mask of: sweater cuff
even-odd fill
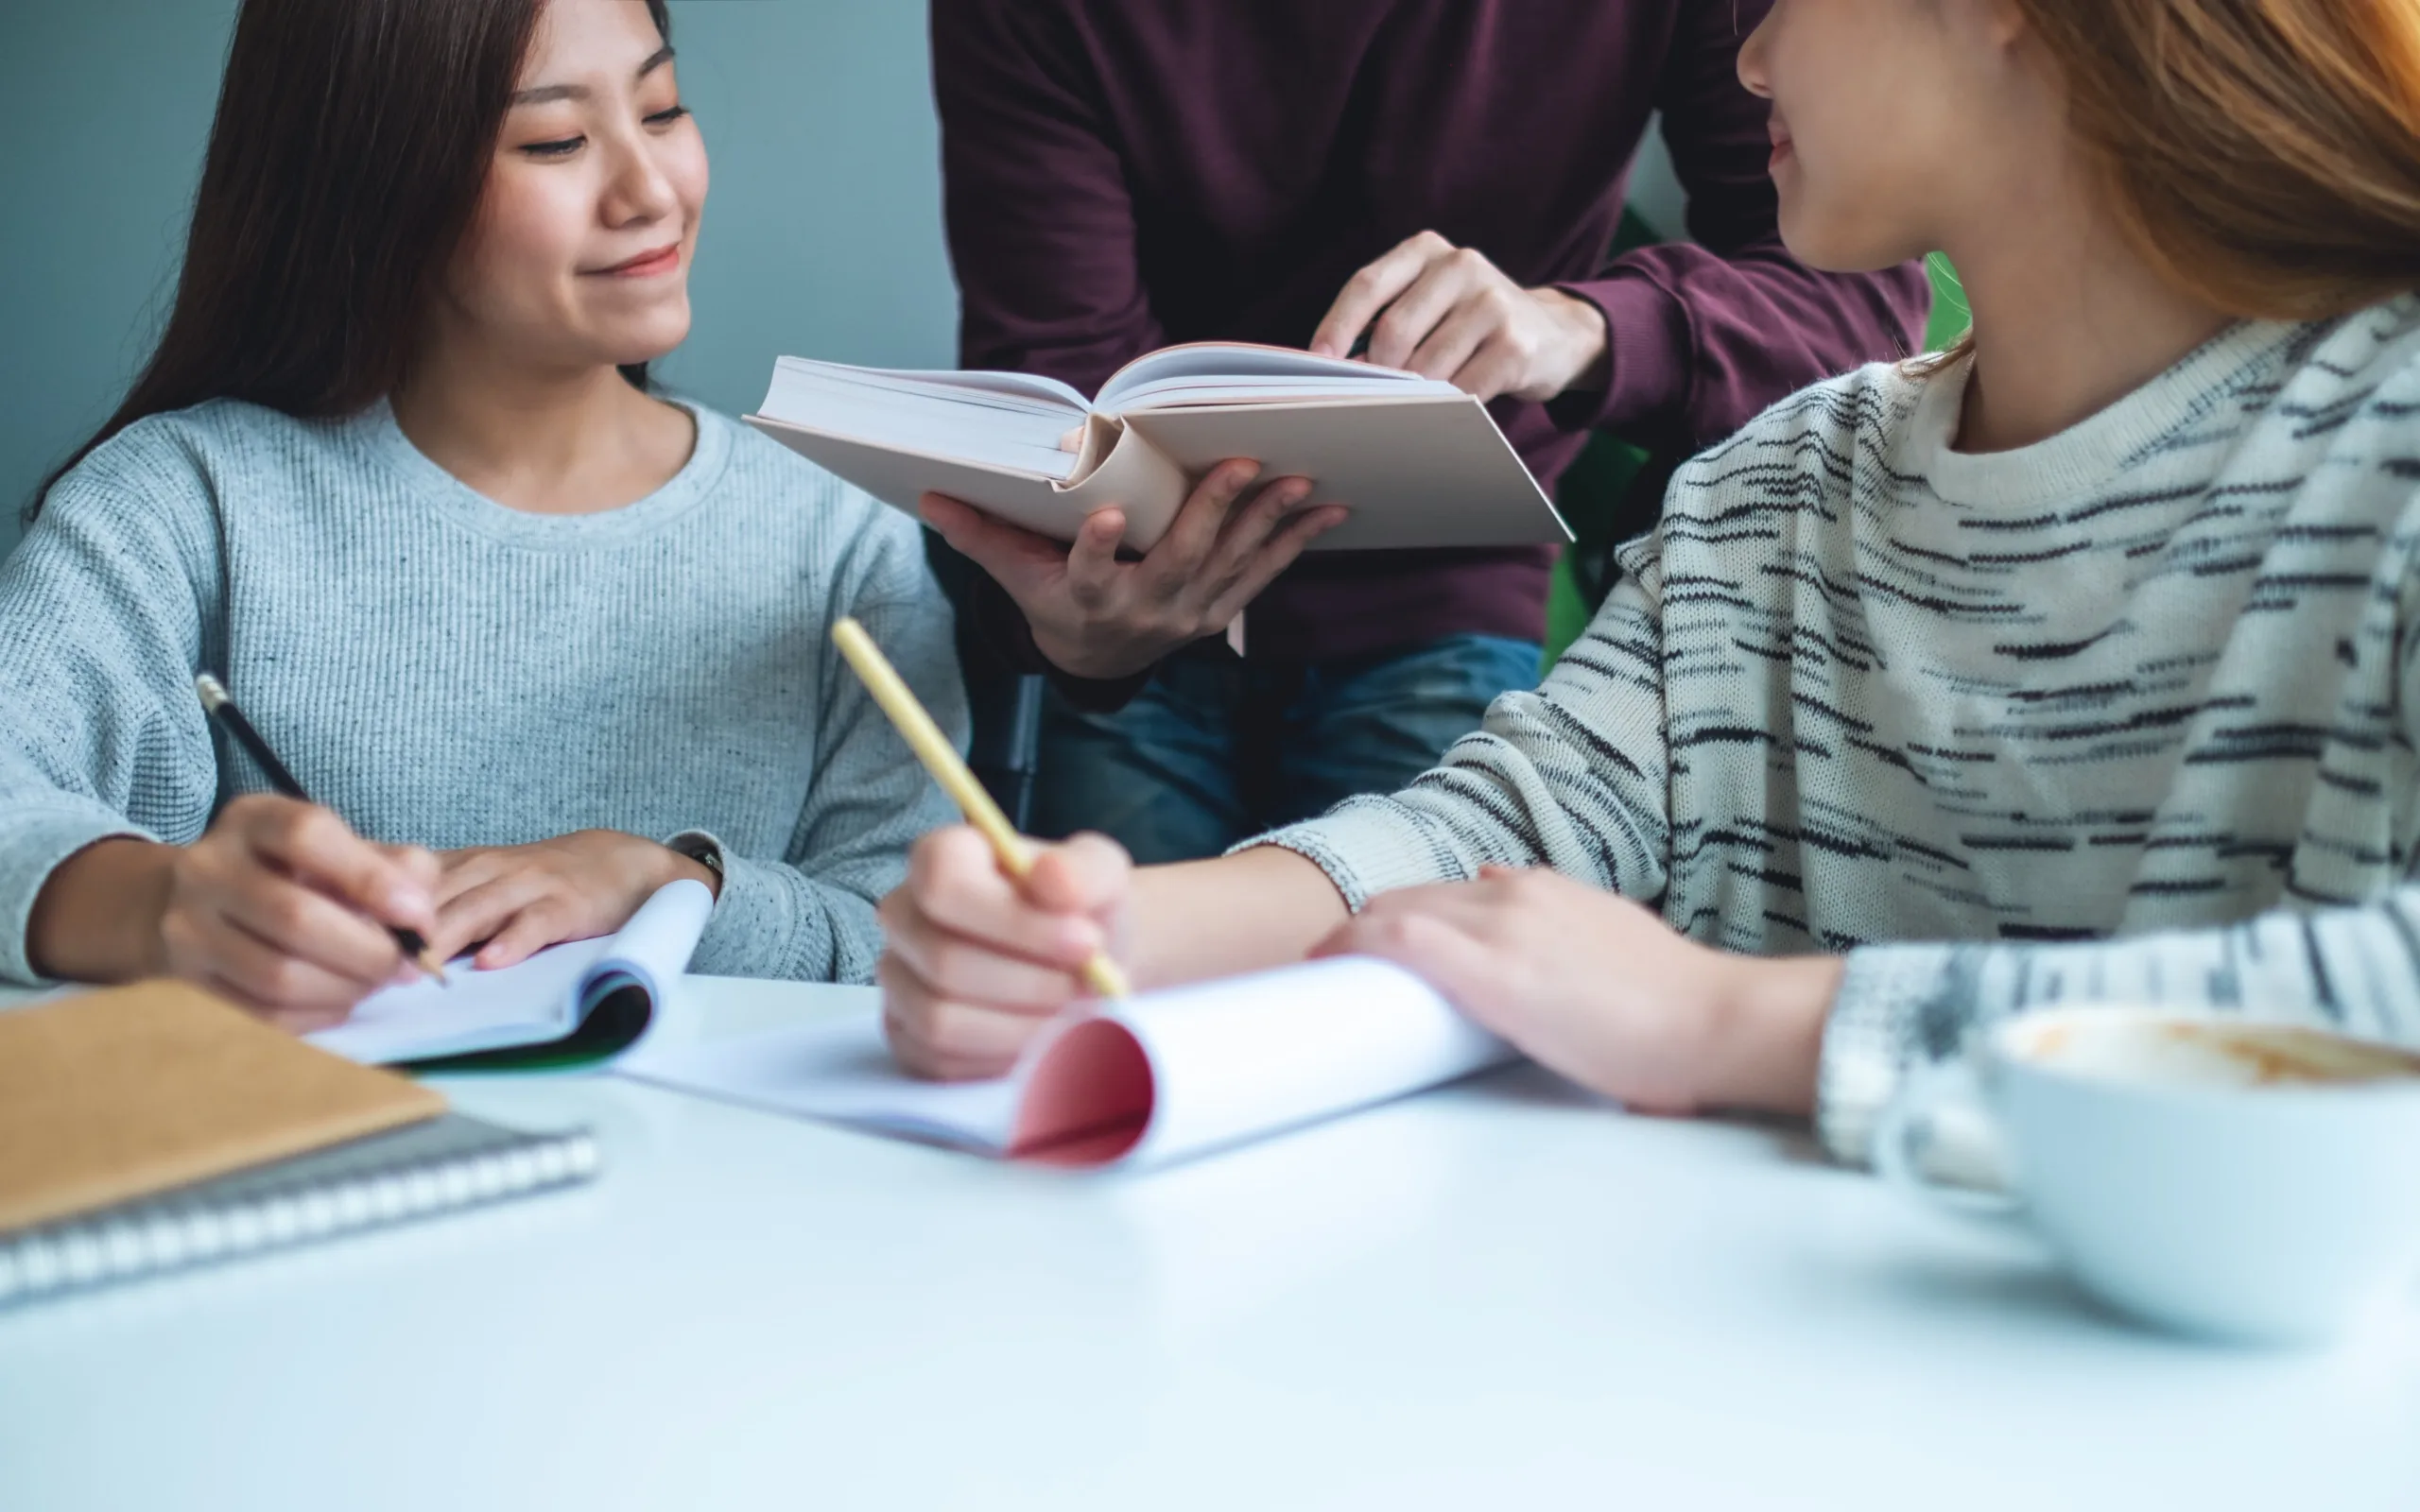
[[[100,840],[121,837],[149,840],[154,838],[102,805],[16,815],[5,839],[0,841],[0,981],[35,986],[50,985],[30,966],[28,935],[31,912],[52,873],[68,859]]]
[[[1899,1090],[1906,1068],[1917,1051],[1917,1028],[1924,1005],[1939,997],[1952,957],[1949,948],[1928,945],[1865,946],[1852,952],[1824,1035],[1818,1091],[1817,1131],[1832,1158],[1850,1166],[1870,1164],[1875,1125]]]
[[[1457,853],[1434,840],[1399,806],[1385,798],[1353,799],[1323,816],[1278,830],[1232,848],[1229,855],[1264,845],[1288,850],[1318,865],[1335,885],[1351,911],[1357,914],[1377,895],[1406,887],[1470,880],[1477,874]]]
[[[1065,672],[1040,651],[1027,618],[1007,592],[989,576],[978,576],[971,595],[972,622],[980,643],[993,648],[1004,665],[1019,674],[1041,675],[1071,706],[1087,713],[1113,713],[1124,708],[1150,680],[1154,672],[1150,667],[1119,679],[1095,679]]]
[[[771,867],[738,856],[712,832],[690,828],[662,841],[669,849],[686,853],[710,849],[720,861],[721,882],[711,915],[687,969],[695,974],[756,975],[764,973],[746,970],[751,957],[781,959],[789,943],[788,936],[795,919],[784,886]]]
[[[1654,416],[1685,413],[1692,387],[1691,341],[1687,312],[1682,301],[1644,276],[1634,274],[1603,280],[1552,285],[1562,292],[1593,303],[1606,318],[1608,345],[1608,383],[1603,390],[1573,389],[1549,401],[1544,408],[1554,424],[1565,432],[1633,426]]]

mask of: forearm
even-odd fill
[[[165,908],[175,848],[149,841],[122,837],[102,840],[82,850],[56,868],[35,900],[26,931],[26,954],[33,970],[45,977],[94,983],[117,983],[161,972],[164,963],[159,923]]]
[[[1706,1039],[1701,1052],[1703,1084],[1695,1102],[1704,1108],[1809,1117],[1816,1111],[1825,1030],[1846,970],[1845,956],[1813,956],[1780,959],[1718,956],[1725,981],[1706,1020]]]
[[[2008,1017],[2066,1004],[2109,1003],[2292,1022],[2406,1044],[2420,1044],[2420,886],[2404,886],[2366,905],[2307,915],[2275,909],[2233,925],[2075,944],[2011,945],[1985,942],[1869,946],[1854,952],[1824,1037],[1819,1114],[1820,1130],[1834,1157],[1854,1163],[1866,1160],[1872,1125],[1910,1063],[1960,1054],[1977,1030]]]
[[[1912,263],[1872,274],[1818,273],[1792,259],[1776,240],[1724,255],[1688,244],[1650,247],[1626,255],[1602,278],[1561,286],[1602,311],[1610,335],[1610,364],[1604,384],[1576,389],[1550,408],[1556,422],[1567,429],[1613,428],[1691,450],[1730,435],[1773,403],[1811,384],[1874,361],[1903,357],[1918,349],[1931,298],[1922,265]]]
[[[1263,846],[1218,859],[1146,868],[1134,878],[1132,969],[1137,986],[1149,988],[1274,967],[1298,961],[1351,916],[1340,892],[1321,868],[1294,851]]]

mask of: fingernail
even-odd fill
[[[410,885],[397,885],[389,888],[385,897],[385,906],[390,915],[426,915],[434,912],[433,897],[424,889]]]

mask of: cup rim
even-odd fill
[[[1993,1026],[1986,1035],[1987,1059],[1999,1069],[2065,1083],[2117,1090],[2133,1096],[2279,1107],[2340,1106],[2357,1100],[2362,1104],[2420,1102],[2420,1052],[2393,1042],[2369,1040],[2316,1025],[2244,1020],[2228,1015],[2112,999],[2080,1002],[2014,1016]],[[2389,1053],[2411,1062],[2411,1075],[2340,1082],[2301,1081],[2277,1084],[2200,1083],[2116,1075],[2050,1063],[2014,1049],[2012,1040],[2021,1034],[2040,1034],[2045,1023],[2064,1020],[2121,1018],[2152,1022],[2168,1022],[2221,1026],[2294,1029]]]

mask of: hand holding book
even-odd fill
[[[1166,534],[1137,559],[1121,559],[1118,546],[1127,527],[1124,510],[1112,507],[1088,517],[1070,546],[1002,521],[946,495],[926,494],[922,516],[954,547],[985,570],[1015,602],[1030,625],[1037,648],[1059,668],[1079,677],[1109,680],[1142,670],[1193,641],[1219,634],[1313,541],[1345,522],[1347,510],[1338,504],[1303,508],[1313,488],[1305,478],[1284,477],[1263,482],[1257,463],[1233,459],[1211,470],[1189,495]]]

